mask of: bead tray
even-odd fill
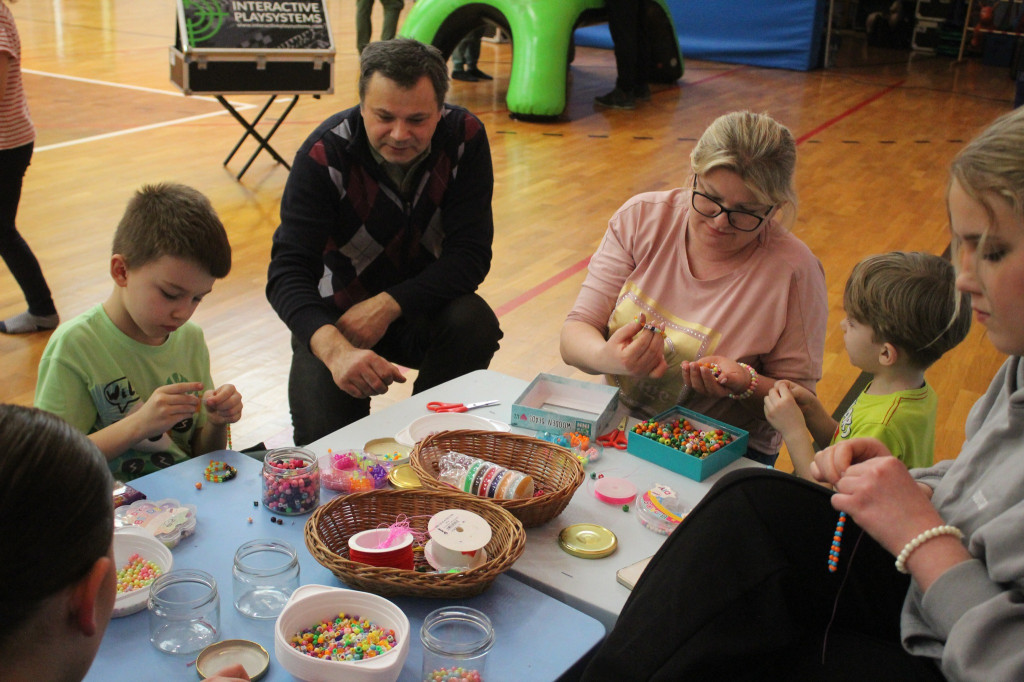
[[[629,453],[694,480],[701,481],[715,473],[745,454],[748,440],[748,432],[687,409],[677,406],[652,418],[661,423],[685,419],[698,429],[721,429],[734,437],[732,441],[718,450],[710,453],[702,459],[637,434],[630,428],[627,435],[627,449]]]

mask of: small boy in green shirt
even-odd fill
[[[797,475],[812,480],[808,470],[815,453],[808,431],[816,442],[830,444],[856,437],[876,437],[909,468],[930,466],[933,462],[937,394],[924,378],[925,370],[964,339],[969,331],[972,313],[968,294],[955,292],[955,270],[949,262],[937,256],[918,252],[893,252],[868,257],[855,266],[844,291],[845,319],[841,322],[846,350],[853,365],[872,375],[872,380],[838,422],[834,421],[814,394],[793,382],[778,380],[765,399],[765,416],[783,436]]]
[[[230,383],[214,388],[208,352],[201,329],[189,320],[201,300],[211,291],[214,281],[229,274],[232,253],[225,230],[208,199],[189,186],[161,184],[142,187],[130,201],[114,235],[110,268],[114,286],[108,300],[56,328],[40,361],[34,405],[56,414],[86,433],[106,457],[114,477],[125,481],[226,446],[229,425],[241,419],[242,397]]]

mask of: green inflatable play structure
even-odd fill
[[[515,116],[542,118],[557,117],[564,111],[566,104],[566,78],[574,30],[581,26],[605,22],[604,0],[417,0],[405,20],[399,35],[434,45],[448,58],[462,37],[485,22],[500,27],[511,36],[513,57],[507,97],[508,110]],[[683,72],[683,61],[673,21],[665,0],[645,0],[646,33],[651,41],[652,65],[648,81],[670,83],[679,79]]]

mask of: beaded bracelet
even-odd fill
[[[220,483],[234,478],[237,474],[237,470],[223,462],[215,461],[211,461],[204,471],[204,476],[205,480],[216,483]]]
[[[729,394],[728,397],[735,400],[743,400],[749,398],[753,395],[758,384],[759,376],[755,369],[749,365],[744,363],[738,363],[740,366],[748,371],[750,375],[750,383],[746,390],[739,394]]]
[[[895,563],[896,569],[901,573],[905,574],[909,573],[905,564],[911,554],[920,546],[930,540],[942,535],[951,535],[961,540],[964,537],[962,531],[956,527],[951,525],[941,525],[922,532],[906,544],[897,557]]]

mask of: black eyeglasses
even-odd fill
[[[731,209],[726,209],[722,204],[696,189],[696,179],[695,177],[691,198],[692,208],[705,217],[714,218],[725,212],[729,224],[735,229],[746,232],[751,232],[756,230],[768,216],[775,207],[770,205],[763,216],[747,211]]]

